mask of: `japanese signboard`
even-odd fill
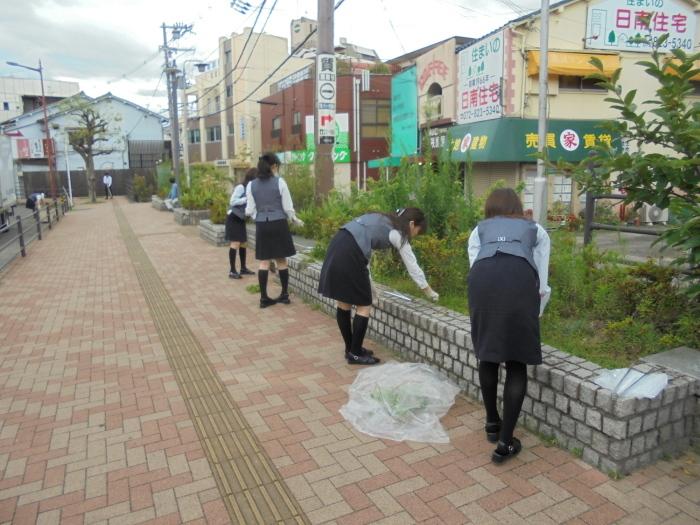
[[[503,85],[504,33],[501,31],[470,46],[461,51],[458,56],[459,69],[458,74],[457,107],[458,111],[457,122],[461,124],[499,118],[502,114],[502,91]]]
[[[585,44],[587,48],[647,52],[658,40],[661,35],[668,33],[669,37],[662,49],[682,49],[691,53],[697,45],[695,32],[696,26],[695,14],[690,6],[681,0],[600,0],[589,3],[586,28]]]
[[[486,122],[450,127],[446,146],[451,149],[453,160],[464,161],[468,158],[476,162],[485,161],[520,162],[535,162],[539,140],[536,120],[511,118],[505,118]],[[600,145],[619,145],[617,140],[603,128],[601,121],[549,120],[548,131],[545,138],[549,157],[552,161],[562,160],[575,161],[585,158],[594,147]]]
[[[316,99],[317,103],[316,108],[319,123],[318,138],[318,144],[334,144],[336,124],[335,120],[336,100],[336,62],[334,54],[318,54],[316,65]]]
[[[351,159],[349,139],[349,119],[347,113],[336,114],[335,122],[336,126],[334,132],[336,139],[332,155],[334,163],[349,163]],[[316,147],[314,139],[314,133],[315,129],[313,116],[308,114],[305,118],[306,144],[306,150],[299,150],[286,152],[281,156],[283,163],[292,163],[309,164],[314,162]]]
[[[49,153],[54,153],[53,140],[52,138],[50,142],[44,139],[13,138],[13,156],[17,159],[33,159],[46,158]]]
[[[416,153],[418,144],[417,138],[418,118],[417,74],[415,66],[392,77],[391,78],[391,156],[412,155]]]

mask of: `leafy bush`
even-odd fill
[[[226,198],[226,204],[228,201],[227,197],[231,182],[226,173],[212,165],[206,164],[194,164],[190,166],[190,187],[181,187],[181,196],[180,200],[181,204],[184,208],[192,210],[199,209],[210,209],[219,198]]]
[[[155,184],[151,177],[148,178],[142,175],[138,175],[133,178],[132,183],[134,198],[137,202],[146,202],[150,201],[151,197],[156,191]]]
[[[284,169],[284,178],[287,184],[296,210],[301,210],[313,206],[315,194],[315,180],[308,165],[294,164],[287,164]]]
[[[225,193],[221,193],[215,195],[209,208],[210,212],[210,217],[209,217],[213,224],[225,224],[226,220],[229,203],[229,199]]]

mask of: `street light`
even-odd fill
[[[10,61],[6,61],[7,65],[27,69],[39,73],[40,79],[42,102],[44,121],[44,127],[46,140],[47,156],[49,172],[49,181],[52,199],[56,200],[57,196],[55,174],[54,153],[51,141],[48,119],[46,99],[45,96],[43,76],[43,68],[40,59],[38,68],[24,65]]]

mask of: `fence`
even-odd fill
[[[11,234],[9,239],[0,238],[3,242],[0,246],[0,270],[18,255],[25,257],[27,253],[26,247],[35,240],[42,240],[44,234],[42,221],[45,221],[46,226],[50,231],[71,208],[67,199],[60,202],[56,201],[41,208],[37,206],[33,212],[23,218],[20,212],[15,212],[14,220],[10,219],[4,226],[4,234]]]
[[[584,233],[584,244],[587,245],[592,242],[592,232],[594,229],[658,236],[660,236],[663,232],[656,229],[634,226],[613,225],[594,222],[595,205],[595,201],[600,199],[623,200],[627,197],[625,195],[613,194],[595,195],[589,192],[586,195],[585,210]]]

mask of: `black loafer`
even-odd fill
[[[487,440],[492,443],[497,443],[500,434],[501,422],[495,422],[491,423],[487,422],[484,428],[487,436]]]
[[[367,355],[356,355],[352,353],[349,353],[347,359],[348,364],[355,365],[373,365],[379,363],[380,359],[373,356]]]
[[[275,298],[275,302],[285,304],[290,304],[291,302],[288,294],[281,294],[276,300]]]
[[[230,279],[241,279],[241,277],[240,273],[236,272],[229,272],[229,275],[228,275]]]
[[[246,268],[243,268],[240,272],[241,275],[253,275],[256,273]]]
[[[517,455],[521,451],[522,447],[521,443],[517,438],[513,438],[511,444],[507,445],[501,441],[499,441],[497,447],[492,454],[492,462],[495,463],[500,464]]]
[[[366,355],[373,356],[374,352],[364,347],[362,347],[362,355]],[[350,350],[345,349],[345,358],[348,359],[351,354]]]
[[[268,297],[264,298],[260,298],[260,308],[266,308],[275,304],[277,304],[275,300]]]

